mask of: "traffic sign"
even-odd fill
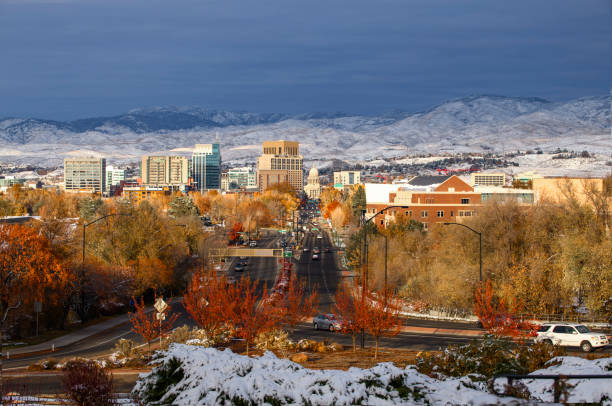
[[[292,256],[292,251],[286,251],[283,253],[283,257],[286,258],[291,258]]]
[[[164,313],[168,307],[167,303],[161,297],[157,299],[154,305],[154,307],[157,311],[159,313]]]

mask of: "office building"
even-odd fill
[[[288,182],[297,193],[301,193],[303,189],[303,158],[299,153],[299,142],[280,140],[278,141],[267,141],[263,143],[263,154],[258,158],[257,165],[257,178],[258,188],[261,193],[274,183]]]
[[[116,169],[112,166],[107,166],[106,171],[106,186],[108,190],[112,186],[118,186],[121,182],[125,180],[125,170],[120,169]]]
[[[471,186],[504,186],[506,183],[506,175],[503,173],[471,173]]]
[[[250,167],[239,167],[230,169],[229,168],[228,175],[228,185],[229,189],[246,189],[253,188],[257,187],[257,174],[255,169]]]
[[[196,144],[192,157],[192,177],[195,188],[201,192],[209,190],[217,190],[221,189],[221,156],[218,142],[211,144]]]
[[[338,171],[333,173],[334,179],[334,187],[338,189],[342,189],[348,186],[352,186],[361,183],[361,175],[360,171]]]
[[[64,173],[65,191],[70,192],[103,193],[106,189],[106,159],[102,158],[66,158],[64,161]]]
[[[142,183],[146,185],[184,185],[189,183],[189,159],[181,156],[142,156],[141,173]]]

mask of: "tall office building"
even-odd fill
[[[338,171],[333,173],[334,177],[334,186],[337,188],[342,188],[345,186],[350,186],[361,183],[360,175],[360,171]]]
[[[303,189],[303,158],[299,153],[299,142],[280,140],[278,141],[265,141],[263,144],[263,154],[258,158],[257,165],[257,178],[259,191],[263,192],[271,185],[275,183],[288,182],[294,189],[297,193],[301,193]]]
[[[216,190],[221,189],[221,156],[218,142],[211,144],[196,144],[192,157],[192,175],[195,186],[201,192],[214,189]]]
[[[186,185],[189,181],[189,161],[187,157],[177,156],[142,156],[141,177],[144,184],[149,185]]]
[[[106,189],[106,158],[66,158],[64,161],[64,173],[65,191],[72,192],[103,193]]]

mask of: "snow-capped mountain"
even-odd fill
[[[540,147],[544,149],[564,148],[607,153],[612,152],[610,96],[587,97],[562,103],[554,103],[542,99],[495,96],[473,96],[445,102],[426,111],[417,113],[395,111],[377,116],[363,116],[340,113],[316,113],[297,115],[220,111],[191,107],[165,107],[133,110],[120,116],[89,118],[66,122],[34,119],[8,118],[0,121],[0,161],[35,163],[41,165],[55,165],[68,155],[103,155],[111,160],[135,161],[140,155],[154,153],[188,153],[194,144],[212,142],[217,138],[221,144],[223,160],[230,161],[251,160],[260,153],[261,141],[279,138],[300,140],[302,153],[308,158],[336,158],[349,160],[404,155],[414,152],[478,151],[484,149],[499,151]]]

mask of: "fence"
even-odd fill
[[[494,381],[499,378],[506,378],[508,382],[508,386],[512,387],[514,380],[532,379],[536,380],[541,379],[549,379],[553,380],[553,395],[555,403],[559,403],[563,389],[562,382],[572,379],[612,379],[612,375],[501,375],[495,377]]]

